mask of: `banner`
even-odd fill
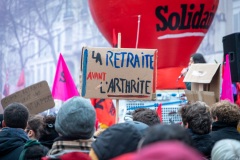
[[[8,105],[14,102],[18,102],[24,104],[29,110],[30,114],[37,114],[54,107],[56,105],[55,104],[52,97],[50,89],[47,82],[46,81],[42,81],[27,87],[6,97],[1,100],[2,107],[5,109]]]
[[[82,96],[87,98],[116,99],[133,99],[150,100],[155,99],[156,87],[156,56],[157,50],[153,49],[146,49],[106,48],[97,48],[83,47],[82,71],[82,75],[81,86]]]

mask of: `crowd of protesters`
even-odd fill
[[[12,103],[5,108],[3,115],[0,115],[1,128],[0,135],[0,160],[65,160],[69,159],[94,160],[147,160],[158,160],[204,160],[208,159],[217,160],[231,160],[240,159],[240,134],[237,129],[240,117],[240,111],[239,106],[228,101],[221,101],[209,106],[203,102],[188,103],[179,109],[179,113],[182,118],[182,125],[178,124],[165,124],[161,122],[155,110],[149,109],[140,109],[136,110],[132,113],[133,121],[129,121],[106,127],[100,131],[96,127],[96,116],[95,109],[88,100],[81,97],[74,97],[64,102],[56,116],[30,115],[27,107],[20,103]]]

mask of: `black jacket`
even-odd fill
[[[5,127],[7,128],[3,128],[1,132],[0,130],[0,159],[3,160],[18,160],[19,157],[24,147],[24,145],[28,139],[28,137],[24,130],[23,129],[11,128]]]
[[[212,127],[212,132],[210,134],[213,140],[216,142],[223,139],[232,139],[239,140],[240,142],[240,135],[238,131],[237,130],[237,124],[235,124],[229,125],[222,122],[220,122],[216,121],[218,122],[213,122]]]
[[[196,149],[203,154],[206,158],[210,158],[211,156],[211,151],[213,147],[214,143],[214,142],[211,137],[210,134],[204,134],[202,135],[194,133],[189,129],[188,129],[192,140],[193,146]]]

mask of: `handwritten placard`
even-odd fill
[[[17,92],[6,97],[1,100],[1,103],[4,109],[10,104],[14,102],[18,102],[24,104],[29,110],[30,114],[36,114],[42,112],[55,106],[54,100],[53,100],[51,92],[47,82],[46,81],[42,81],[38,83],[37,83]]]
[[[82,66],[82,77],[80,81],[81,85],[81,96],[88,98],[100,98],[123,99],[134,99],[151,100],[155,99],[156,86],[155,82],[156,76],[156,57],[157,49],[142,49],[120,48],[99,48],[83,47]]]

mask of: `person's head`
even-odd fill
[[[41,160],[42,157],[46,156],[49,150],[48,148],[42,145],[36,140],[29,140],[29,142],[28,140],[24,146],[24,148],[20,155],[19,160]]]
[[[186,144],[190,145],[192,144],[191,139],[191,138],[186,130],[181,126],[177,124],[170,124],[172,125],[164,124],[157,124],[159,125],[155,125],[148,128],[146,132],[144,137],[141,140],[138,147],[141,148],[155,142],[164,141],[175,140],[180,141]]]
[[[158,116],[156,111],[151,109],[145,108],[138,108],[140,109],[136,109],[132,114],[133,118],[133,121],[137,121],[142,122],[150,126],[157,124],[161,123],[160,122],[160,120]]]
[[[26,129],[27,123],[29,116],[29,112],[28,110],[23,104],[19,103],[11,103],[5,108],[3,116],[3,127],[18,128]]]
[[[66,101],[61,107],[56,117],[55,126],[56,131],[62,136],[74,138],[79,139],[88,139],[92,137],[95,130],[95,125],[96,115],[94,107],[93,107],[89,101],[81,97],[76,96]]]
[[[1,130],[3,126],[2,125],[3,118],[3,114],[0,114],[0,130]]]
[[[210,133],[211,129],[212,119],[211,120],[210,108],[208,107],[206,103],[199,101],[196,102],[191,104],[191,103],[180,108],[179,112],[182,118],[183,125],[187,128],[191,129],[193,133],[199,134],[201,135]]]
[[[96,159],[96,157],[100,160],[111,159],[122,154],[132,152],[136,150],[140,139],[141,139],[144,133],[144,130],[148,128],[148,126],[142,122],[138,122],[130,121],[131,122],[119,123],[112,126],[111,126],[101,133],[92,144],[92,148],[90,151],[90,157],[92,157],[92,159]]]
[[[240,159],[240,142],[236,140],[232,139],[224,139],[217,142],[216,143],[213,148],[211,154],[211,159],[214,160],[227,159],[231,160],[236,159]]]
[[[37,139],[38,140],[40,138],[43,131],[43,117],[39,115],[34,115],[36,116],[31,117],[28,122],[26,129],[25,129],[27,133],[29,138],[33,139]]]
[[[228,125],[237,127],[238,123],[240,119],[240,110],[238,106],[238,105],[232,103],[226,100],[222,100],[222,101],[215,103],[211,108],[211,114],[214,121],[218,121],[224,123]]]
[[[198,53],[194,53],[196,54],[192,54],[190,58],[189,65],[190,66],[192,64],[202,63],[206,63],[206,61],[202,54]]]
[[[55,123],[56,117],[53,115],[48,115],[43,117],[43,130],[40,138],[39,139],[40,142],[45,146],[49,148],[51,148],[55,138],[57,138],[59,136],[55,129]]]
[[[203,156],[198,152],[188,145],[185,144],[179,141],[175,141],[171,140],[172,141],[157,142],[149,145],[143,148],[138,152],[136,153],[135,157],[132,158],[132,160],[184,160],[203,160]]]

